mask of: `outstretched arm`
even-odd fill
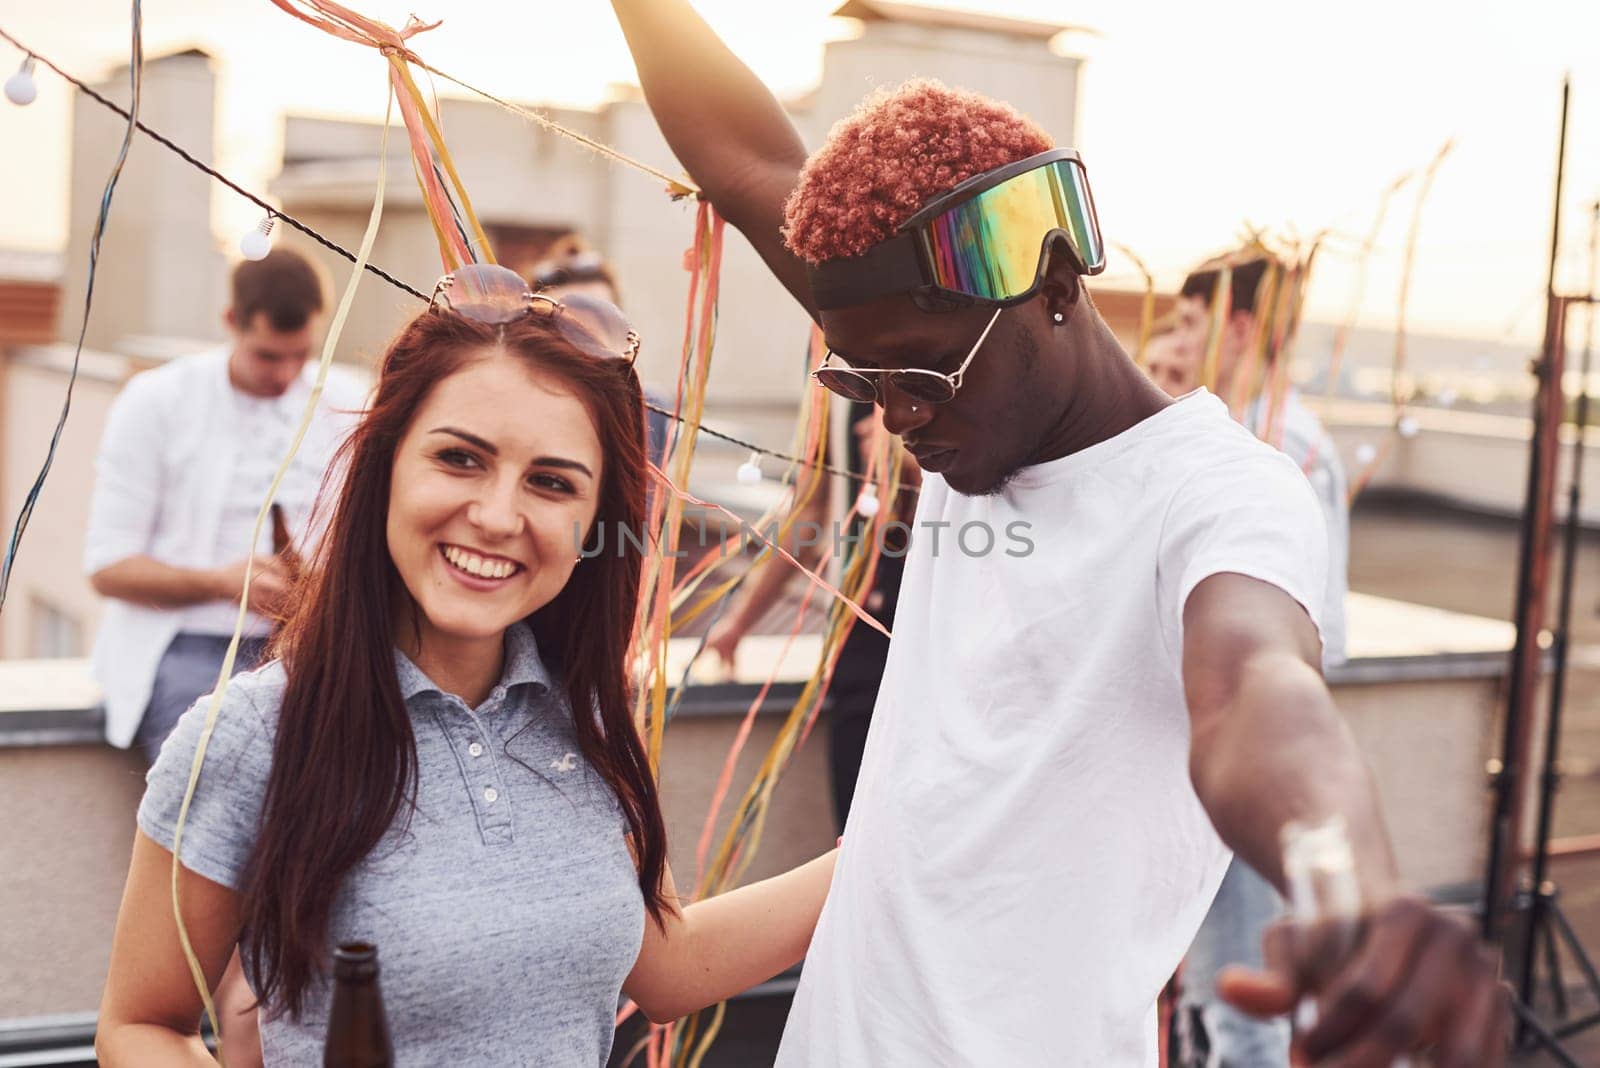
[[[804,145],[782,106],[754,74],[723,43],[686,0],[613,0],[613,5],[637,66],[644,95],[671,149],[722,216],[743,233],[777,277],[815,319],[816,312],[802,262],[786,249],[780,231],[783,207],[807,155]]]
[[[777,975],[804,958],[830,886],[838,853],[836,849],[789,872],[688,905],[667,916],[664,930],[647,918],[641,953],[622,989],[653,1022],[665,1023],[724,1000]],[[678,895],[669,870],[664,881],[666,897],[675,903]]]
[[[1286,821],[1319,824],[1338,816],[1347,825],[1365,910],[1362,932],[1350,945],[1313,944],[1308,932],[1277,931],[1283,973],[1273,976],[1233,973],[1218,984],[1224,997],[1259,1016],[1285,1013],[1307,992],[1316,992],[1320,1014],[1317,1024],[1296,1039],[1302,1055],[1317,1064],[1336,1054],[1341,1064],[1390,1064],[1399,1056],[1432,1045],[1439,1065],[1487,1065],[1503,1063],[1504,1006],[1496,979],[1496,959],[1468,928],[1402,891],[1373,788],[1363,760],[1320,675],[1315,627],[1298,603],[1275,586],[1238,574],[1222,573],[1201,581],[1184,606],[1183,672],[1191,720],[1191,774],[1196,791],[1223,840],[1282,890],[1287,890],[1278,836]]]

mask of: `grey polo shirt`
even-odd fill
[[[522,623],[508,631],[503,679],[476,710],[434,685],[406,656],[394,653],[400,689],[409,710],[418,752],[417,808],[406,830],[397,825],[347,879],[335,902],[329,944],[358,940],[378,945],[383,993],[399,1065],[604,1065],[610,1052],[620,986],[639,955],[644,923],[643,903],[615,796],[579,753],[568,704],[540,660],[532,633]],[[224,886],[237,887],[256,836],[286,675],[277,662],[235,678],[225,695],[184,832],[182,863],[191,870]],[[137,823],[146,835],[169,849],[209,698],[203,698],[183,716],[149,773]],[[310,993],[302,1019],[261,1020],[262,1045],[267,1064],[320,1064],[330,991],[322,985]]]

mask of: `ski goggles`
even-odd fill
[[[600,359],[624,359],[630,367],[637,358],[642,341],[623,312],[610,302],[582,294],[570,294],[561,301],[532,292],[525,278],[508,268],[492,264],[467,264],[438,280],[430,300],[430,311],[447,311],[490,326],[503,325],[531,315],[552,321],[558,333],[582,352]]]
[[[922,303],[997,303],[1005,307],[1032,298],[1042,280],[1049,243],[1064,238],[1079,274],[1093,275],[1105,270],[1104,246],[1084,165],[1075,149],[1057,148],[970,178],[929,202],[897,228],[896,234],[857,257],[830,260],[808,268],[810,284],[820,310],[843,308],[893,294],[910,293]]]

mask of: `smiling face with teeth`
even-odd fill
[[[439,382],[419,408],[395,451],[386,530],[389,552],[406,590],[417,607],[423,658],[434,664],[477,662],[498,653],[505,629],[549,603],[565,586],[576,564],[575,531],[587,531],[595,519],[601,488],[603,450],[587,406],[559,378],[492,349]]]

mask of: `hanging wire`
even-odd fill
[[[129,153],[140,107],[143,69],[142,20],[142,0],[132,0],[131,14],[130,107],[126,112],[118,108],[129,120],[117,155],[103,191],[89,250],[89,262],[81,323],[63,403],[43,464],[26,496],[13,528],[0,569],[0,611],[4,607],[9,581],[22,538],[52,465],[69,414],[73,390],[77,378],[92,305],[101,244],[107,225],[112,198]],[[23,47],[25,53],[38,59],[55,71],[54,64]],[[18,42],[6,35],[14,45]]]

